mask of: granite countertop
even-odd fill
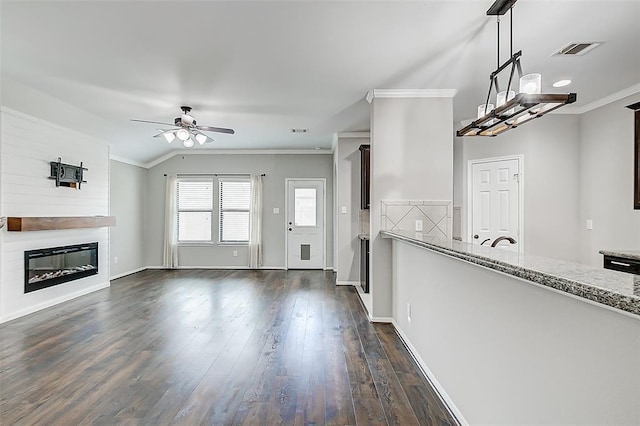
[[[634,250],[602,250],[598,253],[609,256],[617,257],[632,260],[636,260],[640,261],[640,251]]]
[[[409,231],[380,231],[383,238],[392,238],[448,255],[546,286],[566,293],[640,316],[640,275],[636,275],[578,264],[566,261],[523,254],[499,248],[486,247],[453,240],[444,240]]]
[[[370,238],[370,234],[368,233],[359,233],[358,236],[359,239],[364,240],[369,240]]]

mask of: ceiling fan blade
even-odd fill
[[[216,127],[208,126],[195,126],[198,130],[215,132],[222,133],[231,134],[235,134],[235,131],[232,129]]]
[[[179,127],[174,124],[170,123],[165,123],[152,121],[144,120],[131,119],[130,121],[146,123],[157,124],[171,126],[175,127]]]
[[[156,137],[155,138],[163,136],[167,133],[172,133],[176,131],[177,130],[172,129],[166,130],[161,129],[157,129],[160,133],[157,134],[152,137]]]

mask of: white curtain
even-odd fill
[[[163,266],[166,268],[176,268],[178,265],[177,228],[177,179],[176,175],[167,175],[166,180],[165,203],[165,220],[164,245]]]
[[[262,264],[262,176],[258,175],[251,175],[251,200],[250,223],[249,250],[249,267],[253,269],[258,269]]]

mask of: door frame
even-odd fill
[[[322,181],[323,193],[323,230],[322,237],[323,241],[322,244],[323,248],[322,255],[322,270],[327,270],[326,264],[327,260],[326,258],[327,230],[327,203],[326,178],[285,178],[285,218],[284,225],[285,237],[285,270],[289,269],[288,259],[289,243],[287,227],[288,228],[287,223],[289,219],[288,214],[289,214],[288,205],[289,199],[288,190],[290,181]]]
[[[473,223],[473,174],[472,170],[474,165],[482,163],[502,161],[513,160],[517,160],[519,165],[519,180],[518,184],[519,196],[518,210],[519,214],[519,234],[518,249],[521,254],[523,252],[524,244],[524,175],[524,156],[523,154],[485,158],[469,160],[467,168],[467,206],[466,210],[467,220],[467,241],[472,245]]]

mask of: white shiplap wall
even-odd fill
[[[0,216],[85,216],[109,214],[109,149],[107,145],[90,137],[2,106],[0,113]],[[9,232],[5,229],[0,230],[0,323],[4,322],[93,291],[109,286],[109,237],[108,228],[101,228],[21,232]],[[99,274],[30,293],[24,295],[24,251],[43,248],[83,243],[97,241],[99,245]],[[47,179],[50,171],[49,161],[56,161],[59,156],[64,163],[78,165],[82,161],[87,169],[81,191],[65,187],[56,188],[54,181]]]

